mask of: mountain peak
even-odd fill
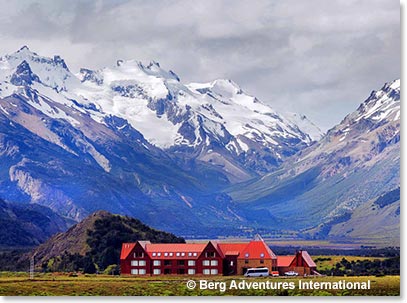
[[[14,85],[18,86],[27,85],[31,85],[33,81],[39,82],[40,81],[38,76],[32,72],[32,71],[29,64],[28,64],[26,60],[23,60],[17,67],[15,72],[12,76],[10,82]]]
[[[19,50],[18,50],[14,53],[25,53],[29,54],[38,55],[37,53],[31,51],[27,45],[22,46]]]

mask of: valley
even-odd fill
[[[206,83],[183,83],[175,73],[164,69],[156,61],[146,64],[133,60],[119,60],[113,65],[97,70],[83,68],[75,75],[60,56],[44,57],[25,47],[0,58],[0,198],[8,203],[41,206],[72,223],[80,221],[95,211],[103,210],[136,218],[151,226],[191,239],[213,238],[226,236],[247,238],[259,233],[273,239],[289,239],[389,246],[399,246],[400,197],[392,198],[385,204],[377,204],[400,187],[400,80],[395,80],[374,91],[351,113],[325,134],[301,113],[278,113],[270,106],[247,93],[231,80],[219,79]],[[367,225],[360,225],[361,217],[369,221]]]

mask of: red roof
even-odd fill
[[[251,241],[241,253],[238,258],[241,259],[259,259],[261,258],[270,259],[276,256],[274,254],[269,248],[264,241]]]
[[[218,243],[217,245],[219,250],[224,256],[229,255],[238,255],[245,249],[248,244],[249,243]]]
[[[120,259],[126,259],[129,254],[133,249],[135,247],[136,243],[123,243],[122,246],[121,252]]]
[[[295,257],[296,256],[277,256],[277,266],[280,267],[286,267],[290,266]]]
[[[271,250],[264,241],[255,240],[248,243],[218,243],[218,247],[223,254],[224,255],[238,255],[240,260],[245,258],[252,259],[257,259],[264,258],[266,259],[275,258],[275,254]],[[246,258],[246,253],[248,255]],[[262,253],[264,256],[262,257]]]
[[[144,247],[146,252],[150,258],[159,259],[168,259],[169,257],[173,258],[182,259],[193,259],[198,258],[207,245],[207,243],[169,243],[165,244],[148,244]]]
[[[302,256],[303,260],[307,263],[309,267],[316,267],[316,264],[315,263],[310,256],[307,251],[302,251]]]

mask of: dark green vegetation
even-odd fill
[[[385,194],[376,199],[375,204],[376,204],[381,208],[396,202],[400,200],[400,188],[398,188]]]
[[[325,255],[330,257],[335,256],[345,256],[349,257],[353,256],[364,257],[368,258],[371,257],[381,258],[385,258],[400,257],[400,248],[398,247],[375,248],[369,247],[364,247],[356,249],[336,249],[313,247],[306,247],[306,248],[298,246],[286,247],[271,246],[271,249],[278,255],[293,255],[296,251],[301,249],[305,249],[309,252],[311,256]]]
[[[270,278],[244,279],[248,282],[263,282],[267,280],[271,282],[294,282],[297,288],[292,290],[258,290],[254,289],[246,290],[227,289],[224,293],[217,290],[202,290],[198,288],[194,290],[187,289],[186,284],[190,277],[165,276],[136,278],[132,277],[117,277],[98,275],[81,275],[74,277],[68,275],[38,274],[33,281],[28,280],[27,274],[0,273],[0,295],[5,296],[27,295],[40,296],[73,295],[92,296],[212,296],[227,295],[244,296],[293,296],[297,295],[310,296],[400,296],[400,276],[372,277],[328,277],[314,278],[313,281],[324,282],[336,282],[342,280],[349,282],[362,282],[371,281],[371,290],[298,290],[298,280],[309,281],[310,278]],[[211,281],[225,282],[229,286],[232,279],[238,282],[243,280],[241,276],[232,277],[212,276]],[[200,277],[192,277],[199,284]]]
[[[400,275],[400,257],[387,258],[383,259],[371,259],[373,258],[365,259],[361,258],[361,259],[354,260],[354,258],[344,257],[333,266],[318,270],[322,274],[338,276],[369,276]],[[313,260],[317,263],[323,261],[329,261],[332,259],[329,257],[320,257]]]
[[[62,217],[46,207],[34,204],[19,204],[6,202],[0,199],[0,249],[6,247],[30,247],[38,245],[48,239],[49,237],[58,232],[65,231],[68,227],[72,225],[74,221]]]
[[[148,240],[152,242],[167,243],[184,243],[184,239],[169,233],[153,229],[136,219],[125,216],[114,215],[104,211],[100,211],[91,215],[80,223],[77,224],[64,233],[56,235],[26,256],[26,265],[30,256],[35,255],[37,267],[40,266],[42,271],[48,271],[71,272],[79,271],[87,273],[103,272],[107,270],[110,273],[118,273],[118,267],[122,243],[139,241],[140,240]]]

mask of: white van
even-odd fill
[[[261,267],[263,268],[251,268],[247,269],[246,273],[243,275],[246,277],[264,277],[269,276],[269,269],[265,267]]]

